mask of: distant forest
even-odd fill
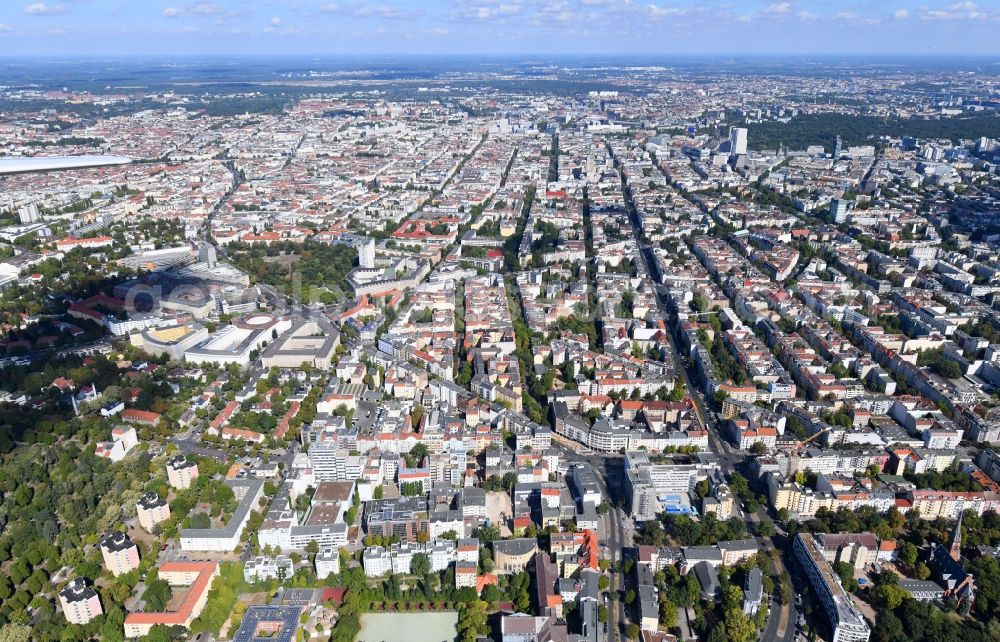
[[[790,150],[803,150],[810,145],[822,145],[830,152],[834,136],[840,135],[845,146],[875,144],[877,137],[884,135],[896,137],[908,136],[927,139],[947,138],[956,142],[960,139],[975,139],[983,136],[994,137],[1000,132],[1000,119],[995,112],[987,111],[973,114],[930,120],[859,116],[830,113],[801,115],[793,118],[787,123],[771,122],[749,124],[748,147],[755,150],[775,149],[783,142]]]

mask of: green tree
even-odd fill
[[[911,542],[904,542],[899,549],[898,556],[899,560],[905,564],[908,568],[913,569],[916,563],[918,552],[917,547]]]
[[[883,611],[879,613],[876,625],[872,636],[873,642],[898,642],[909,639],[902,622],[892,611]]]
[[[877,605],[892,610],[897,608],[909,597],[909,593],[897,584],[887,583],[882,583],[875,587],[873,591],[873,597]]]
[[[503,595],[497,586],[490,584],[485,587],[482,594],[482,599],[488,602],[493,603],[498,602],[503,599]]]
[[[425,553],[415,553],[411,561],[411,574],[420,577],[427,575],[430,571],[431,567],[430,561],[428,557]]]
[[[147,579],[145,583],[146,588],[143,594],[142,598],[145,604],[145,610],[152,612],[162,612],[172,597],[172,591],[170,585],[165,581],[155,576],[151,579]]]
[[[476,529],[474,536],[484,543],[489,543],[498,539],[500,539],[501,536],[498,525],[492,524],[488,526],[482,526]]]
[[[117,605],[111,605],[105,615],[104,621],[101,626],[100,631],[100,640],[110,642],[122,642],[124,638],[123,626],[125,617],[121,608]]]
[[[459,615],[457,627],[461,642],[475,642],[480,635],[484,635],[488,632],[487,621],[487,603],[481,600],[474,600],[470,602],[462,603],[459,607]]]
[[[693,573],[688,573],[685,577],[685,592],[686,602],[685,606],[690,607],[695,605],[699,601],[701,594],[701,586],[697,579]]]
[[[717,622],[715,626],[711,628],[706,642],[731,642],[725,625],[723,622]]]
[[[854,577],[854,567],[847,563],[838,561],[833,563],[833,569],[838,575],[845,590],[849,592],[856,592],[859,588],[859,584]]]
[[[488,573],[492,572],[494,565],[494,561],[490,550],[488,547],[482,546],[480,549],[480,554],[479,565],[483,571],[483,572]]]
[[[516,610],[523,613],[527,613],[530,608],[530,596],[529,589],[531,578],[527,572],[521,572],[514,576],[512,583],[513,599]]]
[[[756,634],[754,623],[741,609],[737,607],[726,609],[725,616],[725,628],[730,642],[751,642],[754,638]]]
[[[733,493],[744,500],[749,498],[750,493],[748,480],[744,476],[737,472],[734,472],[731,477],[730,484],[730,488]]]
[[[149,634],[144,638],[145,642],[173,642],[182,639],[186,636],[186,630],[180,626],[176,626],[154,625],[150,630]]]
[[[0,629],[0,642],[28,642],[31,640],[32,628],[23,624],[5,624]]]
[[[660,604],[659,622],[660,626],[668,630],[673,628],[677,623],[677,606],[667,598],[663,597],[662,596]]]
[[[758,523],[756,525],[754,529],[757,535],[763,537],[772,537],[775,533],[774,523],[770,519],[764,518]]]

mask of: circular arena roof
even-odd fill
[[[277,318],[270,314],[257,312],[259,313],[251,313],[239,321],[236,325],[249,329],[259,330],[260,329],[266,329],[277,322]]]

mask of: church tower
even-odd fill
[[[962,519],[964,512],[960,514],[953,532],[950,539],[949,553],[951,558],[957,562],[960,561],[961,555],[962,529]]]

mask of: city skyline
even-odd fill
[[[179,0],[9,0],[0,4],[0,642],[383,642],[953,642],[1000,642],[1000,44],[999,0]]]
[[[755,0],[699,3],[688,0],[649,2],[599,0],[507,1],[463,0],[403,1],[379,3],[314,1],[265,3],[218,0],[210,2],[165,0],[130,6],[117,0],[68,0],[48,2],[21,0],[0,8],[0,40],[9,56],[122,55],[304,54],[311,55],[431,54],[562,54],[597,55],[622,54],[849,54],[996,55],[1000,48],[990,36],[1000,25],[1000,8],[970,1],[910,2]]]

